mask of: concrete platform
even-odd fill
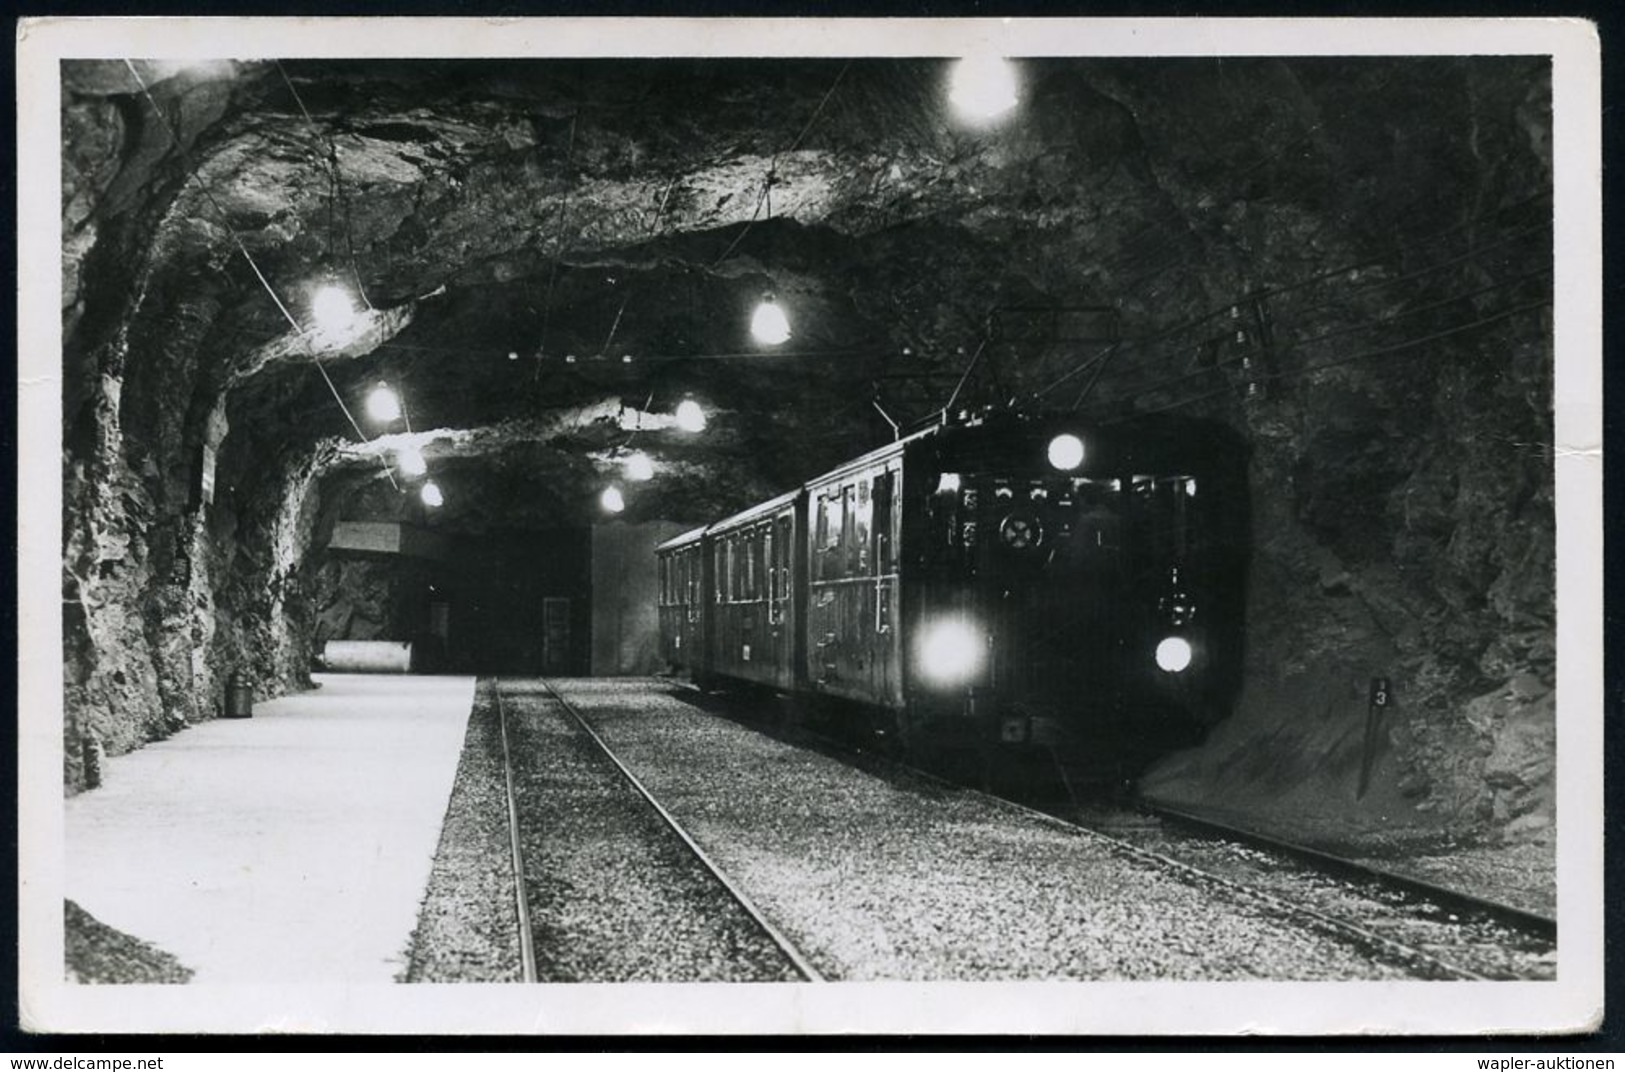
[[[103,787],[67,800],[65,896],[107,924],[159,946],[194,970],[197,983],[389,983],[400,969],[432,862],[473,699],[474,678],[317,674],[318,689],[256,705],[253,719],[208,721],[129,755],[107,759]]]

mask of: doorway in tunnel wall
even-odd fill
[[[591,531],[586,528],[501,532],[464,537],[452,559],[447,620],[447,671],[458,673],[584,675],[589,672],[592,617]]]

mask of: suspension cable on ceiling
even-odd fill
[[[369,310],[375,309],[366,292],[354,246],[354,230],[348,194],[345,188],[337,152],[336,142],[330,134],[318,127],[280,59],[272,61],[313,134],[327,144],[327,162],[330,174],[329,231],[329,247],[333,247],[333,215],[335,202],[343,208],[346,248],[352,276],[363,302]]]
[[[712,263],[711,268],[715,269],[731,256],[760,217],[764,203],[770,204],[770,190],[776,179],[776,167],[779,157],[793,153],[809,133],[843,79],[852,62],[849,57],[842,66],[819,102],[811,116],[788,148],[776,151],[770,159],[766,175],[752,215],[722,254]]]

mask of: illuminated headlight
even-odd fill
[[[1190,643],[1182,637],[1170,636],[1158,643],[1155,653],[1155,658],[1158,666],[1166,672],[1177,673],[1186,669],[1192,661],[1193,651]]]
[[[1051,465],[1058,470],[1069,471],[1076,469],[1082,463],[1084,456],[1084,443],[1076,436],[1066,432],[1053,438],[1048,445],[1048,459]]]
[[[983,644],[979,633],[964,622],[951,620],[937,622],[927,628],[918,644],[918,663],[922,674],[934,684],[953,685],[968,681],[980,671],[983,654]]]

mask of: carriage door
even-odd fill
[[[547,674],[563,674],[569,672],[571,639],[570,618],[570,599],[562,597],[544,597],[543,602],[543,662],[542,673]]]
[[[872,489],[871,553],[874,593],[874,615],[873,684],[876,698],[884,702],[902,703],[902,690],[900,668],[899,633],[895,626],[898,610],[899,584],[896,551],[896,526],[894,502],[895,471],[889,469],[876,475]]]

